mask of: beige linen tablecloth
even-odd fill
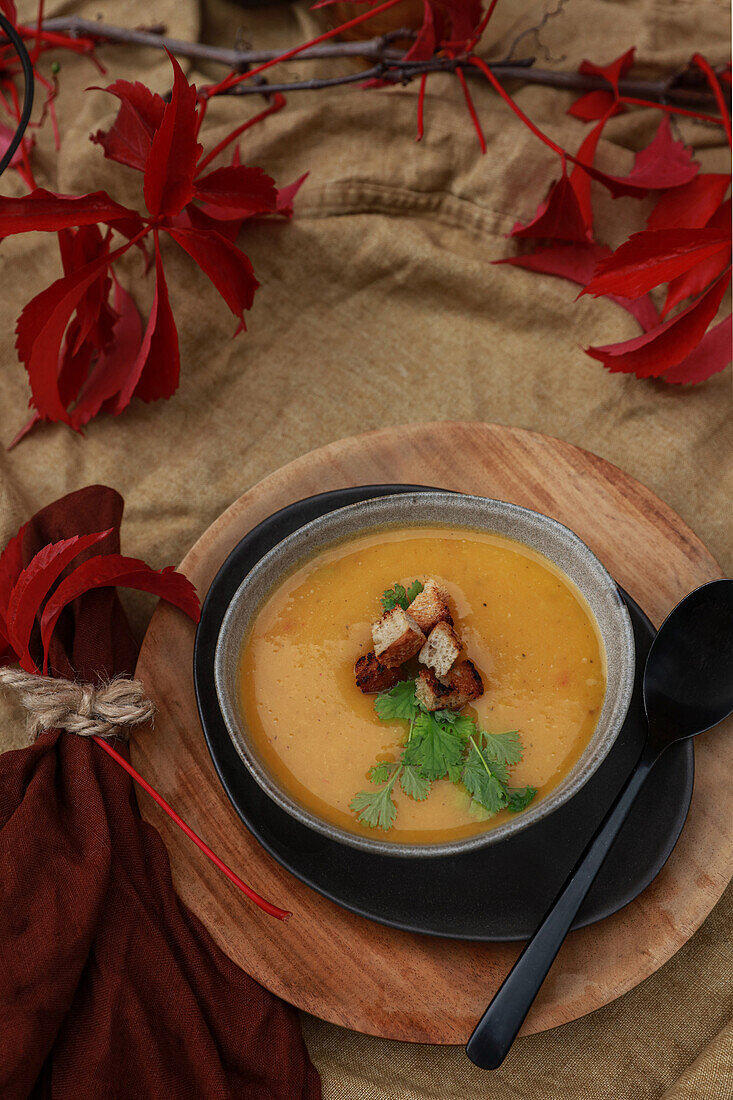
[[[377,426],[443,418],[492,421],[541,430],[595,451],[646,483],[683,515],[729,572],[733,569],[730,371],[691,391],[609,374],[580,350],[636,334],[635,322],[611,303],[575,299],[571,284],[490,263],[513,249],[503,237],[516,219],[531,217],[558,164],[488,89],[475,92],[489,148],[482,158],[455,81],[439,75],[428,83],[425,141],[414,144],[416,89],[293,94],[287,109],[245,137],[242,156],[286,183],[310,169],[293,223],[250,227],[243,241],[262,284],[244,336],[232,341],[233,319],[201,273],[171,244],[165,264],[182,347],[182,386],[170,403],[134,406],[118,419],[101,418],[81,438],[62,426],[42,426],[10,454],[0,450],[0,543],[41,504],[95,480],[114,486],[127,498],[122,550],[158,565],[176,562],[217,515],[260,477],[315,446]],[[519,1041],[503,1069],[486,1076],[470,1065],[461,1049],[412,1046],[368,1038],[304,1017],[305,1036],[330,1100],[415,1100],[461,1098],[724,1100],[733,1096],[732,951],[733,893],[730,889],[700,930],[666,966],[627,996],[575,1023]],[[584,56],[606,62],[633,44],[647,72],[668,72],[697,49],[720,63],[728,45],[727,3],[708,0],[571,0],[525,49],[557,67],[575,67]],[[114,117],[113,99],[83,88],[101,81],[87,60],[62,57],[59,106],[63,146],[57,157],[46,130],[34,155],[40,184],[74,194],[106,187],[119,201],[136,203],[138,178],[104,158],[87,134]],[[200,12],[193,0],[92,0],[48,5],[50,14],[76,12],[117,24],[165,23],[171,36],[232,44],[238,36],[261,45],[294,44],[315,27],[304,8],[245,9],[217,0]],[[37,234],[2,242],[0,440],[8,442],[25,419],[29,387],[13,348],[13,321],[24,304],[61,272],[55,237]],[[624,172],[658,125],[658,114],[647,110],[612,119],[599,152],[599,164]],[[551,135],[575,149],[586,130],[565,114],[571,96],[529,86],[517,92],[518,103]],[[108,47],[100,51],[111,76],[142,79],[162,91],[170,86],[169,62],[156,50]],[[499,57],[520,30],[538,23],[550,0],[501,0],[486,48]],[[600,234],[614,243],[641,224],[641,204],[598,195]],[[726,171],[728,160],[717,131],[683,120],[678,132],[695,145],[706,170]],[[262,105],[232,100],[213,105],[204,132],[208,144]],[[22,743],[20,717],[7,700],[0,700],[0,748]],[[142,309],[148,309],[153,286],[141,275],[139,258],[130,256],[125,273]],[[141,634],[151,610],[145,597],[129,601]],[[21,193],[19,181],[8,171],[1,191]],[[290,75],[315,71],[293,60]]]

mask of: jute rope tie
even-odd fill
[[[141,681],[121,677],[96,685],[29,673],[17,667],[2,667],[0,671],[0,684],[14,691],[27,713],[27,723],[30,736],[35,740],[42,733],[51,729],[60,729],[85,737],[91,736],[128,738],[130,727],[149,721],[154,717],[154,704],[146,695]]]

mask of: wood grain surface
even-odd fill
[[[199,725],[192,682],[193,626],[180,614],[162,603],[152,617],[136,670],[159,709],[154,728],[138,731],[131,747],[133,763],[230,866],[266,897],[294,912],[285,925],[249,905],[144,794],[140,810],[161,832],[169,850],[176,889],[231,958],[270,990],[316,1016],[364,1033],[410,1041],[449,1044],[463,1043],[519,952],[519,945],[448,941],[396,931],[349,913],[297,881],[264,852],[242,824],[220,786]],[[518,429],[483,424],[442,422],[382,430],[328,445],[278,470],[243,495],[205,532],[180,565],[203,596],[225,556],[252,527],[279,508],[313,493],[356,484],[398,482],[426,484],[504,499],[548,513],[576,531],[656,624],[690,590],[722,574],[704,545],[671,509],[631,477],[598,457],[559,440]],[[714,906],[733,873],[733,727],[730,722],[697,740],[695,791],[689,818],[672,856],[651,887],[618,914],[569,936],[523,1028],[525,1035],[563,1024],[614,1000],[658,969],[688,940]]]

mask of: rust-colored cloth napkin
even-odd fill
[[[51,730],[30,746],[0,755],[0,1096],[5,1100],[29,1096],[108,1100],[116,1097],[281,1100],[317,1100],[320,1082],[305,1050],[297,1015],[234,965],[174,894],[167,854],[159,836],[138,814],[131,779],[96,744],[84,738]],[[137,647],[116,591],[104,588],[79,598],[55,634],[52,662],[54,673],[92,681],[134,670]],[[95,486],[68,495],[37,513],[26,530],[23,545],[24,565],[47,542],[109,528],[115,531],[94,551],[118,552],[123,500],[113,489]]]

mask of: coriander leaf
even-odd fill
[[[404,719],[411,722],[417,714],[419,709],[415,694],[415,680],[407,680],[400,682],[387,692],[380,693],[375,700],[374,708],[381,721],[390,721],[396,719]]]
[[[514,813],[524,810],[534,798],[537,792],[536,788],[528,787],[521,788],[508,788],[506,792],[508,799],[507,809]]]
[[[415,580],[406,591],[403,585],[396,583],[393,588],[385,591],[381,598],[381,603],[385,611],[390,611],[399,606],[406,611],[416,596],[422,591],[424,586],[419,580]]]
[[[386,786],[377,791],[366,791],[358,792],[350,803],[350,808],[355,811],[360,822],[372,828],[380,828],[387,831],[391,828],[395,820],[397,809],[392,797],[392,788],[397,775],[397,771]]]
[[[405,588],[399,584],[395,584],[393,588],[385,591],[381,598],[382,605],[385,611],[390,611],[399,605],[405,611],[408,605]]]
[[[412,729],[412,734],[403,754],[403,762],[407,765],[422,767],[422,776],[428,780],[440,779],[450,772],[454,774],[461,763],[464,750],[464,742],[449,723],[439,723],[431,713],[420,711],[415,718]]]
[[[491,813],[496,813],[507,805],[507,795],[505,786],[491,770],[490,766],[473,741],[461,777],[466,789],[473,799]]]
[[[456,734],[466,743],[471,736],[477,734],[477,726],[475,720],[468,715],[462,714],[447,710],[433,712],[435,717],[441,723],[449,723],[453,728]]]
[[[511,766],[522,760],[523,746],[517,730],[504,733],[494,734],[482,731],[482,746],[489,760],[499,762]]]
[[[408,603],[408,607],[413,601],[424,589],[424,585],[419,580],[415,580],[409,587],[407,590],[406,596]]]
[[[431,783],[423,776],[421,768],[411,765],[405,765],[400,776],[400,785],[405,794],[416,800],[424,800],[430,792],[431,787]]]
[[[371,782],[376,784],[385,782],[390,779],[394,770],[398,766],[395,762],[386,761],[379,762],[371,768],[368,774]]]

